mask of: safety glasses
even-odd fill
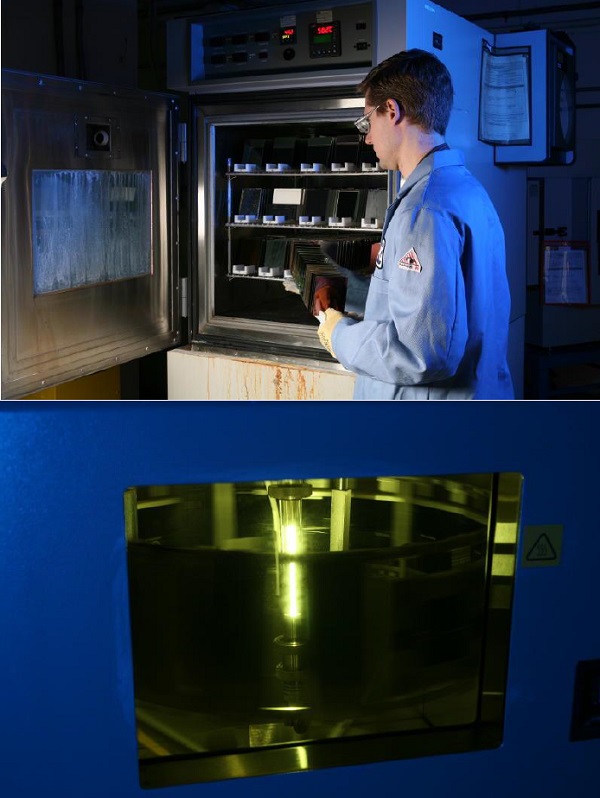
[[[362,135],[367,135],[370,130],[370,116],[381,106],[377,106],[360,118],[354,122],[355,126]]]

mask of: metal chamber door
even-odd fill
[[[161,95],[82,82],[3,70],[2,163],[6,176],[2,189],[2,398],[19,398],[41,388],[57,384],[119,364],[179,342],[179,304],[176,262],[177,170],[174,166],[178,108],[172,95]]]

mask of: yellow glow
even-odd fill
[[[289,554],[300,554],[300,536],[297,524],[288,524],[283,526],[282,527],[282,552]]]
[[[287,588],[288,598],[286,615],[293,619],[299,618],[301,614],[300,607],[300,583],[297,563],[287,563],[286,572],[287,570]]]
[[[312,708],[309,706],[297,706],[289,705],[291,706],[284,705],[286,706],[270,706],[260,707],[261,710],[272,712],[279,712],[285,714],[292,712],[305,712]]]
[[[515,569],[515,556],[511,554],[494,554],[492,562],[492,576],[512,576]]]
[[[297,557],[303,553],[303,534],[301,524],[301,512],[300,503],[296,501],[282,501],[281,506],[281,524],[280,542],[282,554],[292,557]],[[286,617],[293,620],[300,618],[302,614],[302,565],[292,560],[283,563],[283,589],[284,601],[283,612]]]
[[[516,543],[517,529],[516,524],[512,523],[497,522],[495,529],[495,541],[498,543]]]
[[[158,756],[168,756],[171,752],[162,746],[138,728],[137,734],[138,744],[147,748]]]
[[[297,761],[297,768],[304,770],[308,768],[308,757],[306,748],[302,747],[297,747],[295,750]]]

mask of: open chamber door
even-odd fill
[[[516,473],[423,477],[347,478],[130,488],[125,495],[131,623],[140,779],[143,786],[154,787],[498,747],[502,740],[513,583],[522,480]]]
[[[113,366],[179,342],[178,282],[175,253],[177,170],[173,166],[176,148],[176,106],[174,97],[119,89],[92,83],[2,70],[2,150],[3,181],[2,194],[2,398],[14,398]]]

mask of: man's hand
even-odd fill
[[[328,308],[328,309],[319,313],[319,319],[321,323],[318,329],[318,335],[321,343],[330,353],[334,358],[335,356],[331,342],[332,333],[335,327],[342,318],[343,318],[344,314],[332,308]]]

